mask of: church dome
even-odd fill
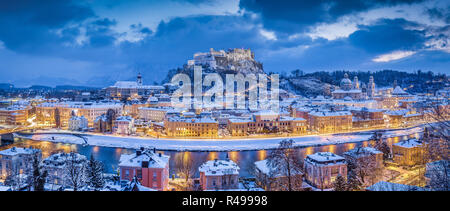
[[[352,86],[352,81],[348,78],[348,74],[346,73],[345,72],[344,77],[341,81],[340,84],[340,88],[344,90],[349,90],[351,89],[353,85]]]

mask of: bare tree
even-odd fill
[[[177,174],[182,178],[183,178],[185,183],[184,190],[188,191],[193,189],[193,185],[191,179],[194,175],[195,173],[194,162],[191,156],[186,156],[182,155],[184,156],[178,156],[175,161],[176,169]]]
[[[361,184],[368,186],[372,185],[378,181],[381,176],[382,172],[382,166],[377,162],[376,155],[373,154],[360,148],[359,148],[355,155],[346,157],[348,164],[348,168],[349,174],[354,174],[356,178],[360,181]]]
[[[282,177],[285,177],[284,182],[281,182],[280,187],[288,191],[301,190],[301,181],[298,180],[298,175],[301,174],[302,165],[301,164],[301,159],[299,155],[296,151],[293,146],[294,140],[284,140],[280,142],[279,147],[271,152],[267,158],[267,164],[270,170],[272,175],[278,175]]]
[[[85,185],[85,179],[86,160],[81,158],[75,153],[71,152],[68,156],[65,162],[65,177],[69,184],[73,189],[74,191],[78,191],[77,190]]]
[[[450,108],[448,105],[436,104],[428,110],[426,119],[428,123],[424,129],[423,138],[425,142],[425,149],[422,164],[430,163],[427,166],[426,172],[421,172],[420,176],[426,176],[429,180],[429,185],[432,190],[444,190],[448,191],[449,183],[450,183],[449,178],[450,167],[449,163],[450,145]]]

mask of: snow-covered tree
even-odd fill
[[[64,172],[65,170],[65,177],[69,184],[68,185],[73,188],[74,191],[76,191],[80,188],[84,186],[85,186],[86,174],[85,176],[86,168],[86,162],[85,158],[80,160],[79,155],[79,154],[72,152],[67,156],[67,158],[65,161]]]
[[[374,143],[373,147],[378,150],[382,152],[383,152],[383,159],[384,161],[390,158],[391,156],[391,150],[388,144],[384,141],[383,141],[382,137],[382,133],[378,132],[375,132],[371,138],[372,141],[373,139],[375,143]]]
[[[348,156],[346,157],[348,164],[348,175],[353,174],[354,178],[358,180],[362,185],[369,186],[375,184],[382,175],[383,166],[377,162],[376,154],[373,154],[363,148],[357,148],[354,152],[354,156]]]
[[[91,153],[90,159],[86,167],[86,173],[87,179],[86,177],[86,182],[88,185],[96,190],[103,188],[105,183],[103,176],[103,163],[100,161],[95,160],[92,154]]]
[[[176,157],[175,163],[176,167],[176,171],[178,175],[179,176],[184,179],[185,184],[184,185],[184,189],[185,191],[189,191],[193,189],[193,184],[191,180],[191,179],[194,175],[195,174],[194,161],[191,156],[185,153],[183,153]]]
[[[345,179],[342,175],[338,175],[336,178],[336,179],[333,184],[333,190],[336,191],[347,191],[347,185]]]
[[[267,164],[274,173],[270,174],[284,175],[286,179],[282,181],[286,181],[282,183],[281,182],[280,186],[284,186],[285,190],[290,191],[301,190],[301,186],[302,182],[298,176],[301,171],[302,167],[301,160],[299,155],[294,148],[293,143],[295,142],[292,140],[284,140],[280,142],[279,147],[272,151],[267,158]]]
[[[32,177],[32,182],[33,190],[36,191],[43,191],[45,190],[44,187],[46,180],[46,179],[48,172],[42,169],[40,165],[40,160],[38,155],[36,153],[33,157],[32,163],[33,173],[31,179]]]

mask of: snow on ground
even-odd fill
[[[141,147],[151,148],[155,148],[159,150],[176,151],[233,151],[256,150],[264,150],[277,148],[281,140],[290,139],[294,140],[294,146],[299,147],[316,146],[356,142],[367,141],[373,134],[369,132],[359,132],[361,133],[326,135],[313,135],[297,137],[261,138],[237,139],[159,139],[135,137],[124,137],[108,135],[99,135],[87,134],[82,136],[87,138],[88,145],[97,146],[137,149]],[[79,144],[85,144],[82,138],[67,134],[54,132],[47,134],[21,135],[15,135],[20,137],[33,139],[39,141],[47,141],[60,143]],[[408,129],[387,131],[382,134],[384,138],[409,135],[418,133],[423,131],[420,127],[416,127]]]

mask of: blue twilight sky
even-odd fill
[[[142,73],[146,84],[161,81],[170,68],[180,67],[197,52],[204,52],[210,49],[250,48],[255,52],[257,60],[263,62],[266,71],[280,72],[301,69],[307,72],[319,70],[369,70],[392,69],[408,71],[419,70],[447,73],[450,66],[450,1],[394,0],[294,0],[96,0],[0,0],[0,83],[7,82],[22,87],[36,84],[56,86],[64,84],[98,86],[111,85],[114,81],[133,79],[138,72]]]

